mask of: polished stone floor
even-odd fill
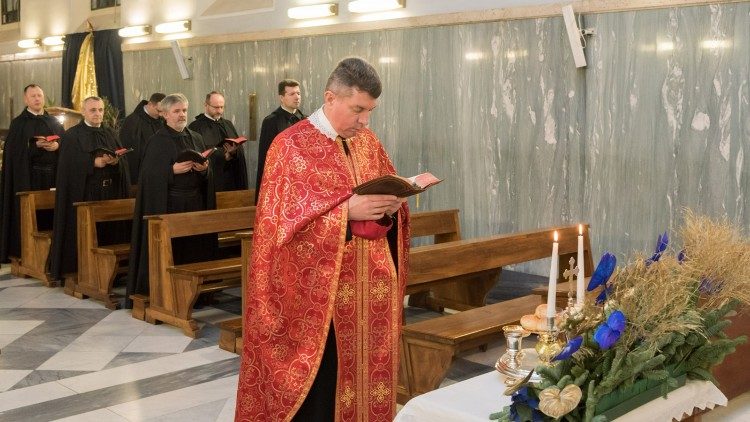
[[[46,421],[55,420],[78,421],[233,421],[239,357],[217,347],[219,322],[236,316],[240,310],[239,291],[232,290],[216,295],[214,303],[194,312],[202,327],[201,337],[197,339],[186,338],[179,329],[166,325],[153,325],[133,319],[127,310],[110,311],[96,301],[76,299],[64,294],[61,288],[45,288],[35,279],[19,279],[8,274],[8,266],[3,266],[0,272],[0,421]],[[495,361],[504,351],[501,343],[494,343],[484,352],[471,353],[456,360],[442,385],[447,385],[491,371]],[[491,294],[491,301],[503,300],[510,295],[524,294],[544,279],[515,276],[513,292],[504,291],[499,285]],[[750,397],[742,396],[737,403],[710,420],[750,420]],[[435,313],[408,308],[406,314],[408,322],[434,317]]]

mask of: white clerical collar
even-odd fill
[[[37,113],[33,111],[28,107],[25,109],[30,113],[37,116],[40,116],[44,114],[44,110],[42,107],[42,110],[38,113]]]
[[[90,127],[94,127],[96,128],[101,127],[101,123],[99,126],[94,126],[84,119],[84,122],[86,126]]]
[[[323,106],[322,106],[309,116],[308,119],[312,125],[327,137],[332,140],[335,141],[338,135],[328,119],[325,115],[323,110]]]
[[[209,115],[205,113],[203,113],[204,115],[205,116],[210,120],[217,122],[222,118],[220,117],[216,119],[215,119]]]

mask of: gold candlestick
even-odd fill
[[[555,317],[551,318],[548,318],[547,330],[538,333],[538,340],[535,349],[540,361],[543,365],[550,366],[552,362],[552,359],[560,353],[562,349],[562,345],[558,340],[558,332],[555,326]]]

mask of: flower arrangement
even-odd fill
[[[730,323],[725,317],[739,305],[750,305],[750,245],[738,230],[726,221],[715,221],[688,211],[684,215],[681,236],[684,248],[675,254],[670,252],[668,233],[660,234],[654,253],[649,257],[639,254],[625,266],[616,267],[616,258],[607,252],[603,255],[586,289],[592,293],[581,308],[566,313],[559,328],[567,334],[567,343],[549,366],[540,365],[535,370],[542,380],[536,384],[523,380],[505,393],[512,394],[512,404],[489,418],[504,421],[540,421],[560,419],[570,421],[604,421],[613,416],[606,411],[641,391],[655,388],[660,396],[678,387],[685,379],[714,380],[709,370],[747,340],[746,336],[728,338],[723,331]]]

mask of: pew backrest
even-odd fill
[[[414,213],[410,216],[411,239],[427,236],[433,236],[435,244],[455,241],[461,239],[459,221],[458,209],[443,210]]]

